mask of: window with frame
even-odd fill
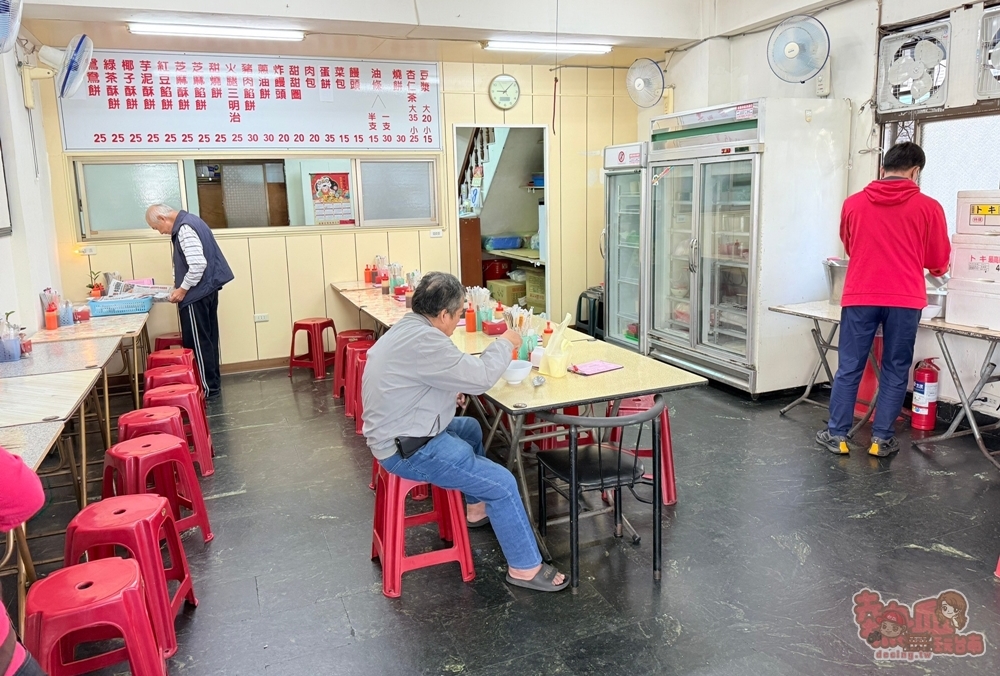
[[[920,179],[921,190],[942,204],[948,224],[950,234],[954,234],[956,229],[957,192],[961,191],[978,190],[996,190],[1000,184],[1000,158],[995,151],[996,140],[1000,134],[1000,114],[970,117],[959,117],[922,122],[919,129],[920,142],[928,160]]]
[[[152,235],[143,221],[146,208],[153,203],[164,203],[199,216],[213,229],[319,226],[384,228],[391,227],[436,227],[439,222],[435,158],[360,159],[345,157],[318,158],[314,156],[252,159],[245,157],[128,161],[123,158],[77,159],[74,163],[78,191],[81,232],[83,239],[122,238]]]
[[[181,161],[147,162],[131,162],[84,160],[75,163],[81,231],[84,238],[116,238],[153,235],[145,221],[146,208],[154,204],[163,203],[177,209],[186,209],[183,165]]]

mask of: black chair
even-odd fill
[[[652,448],[659,449],[661,436],[660,415],[666,405],[661,395],[656,395],[653,406],[647,410],[630,416],[612,417],[572,416],[550,413],[539,413],[537,417],[548,422],[569,427],[568,448],[537,452],[539,497],[538,512],[540,534],[545,535],[547,526],[546,503],[547,487],[552,487],[569,500],[571,559],[570,581],[572,587],[577,588],[579,577],[579,498],[582,491],[614,491],[614,503],[615,537],[622,535],[622,489],[642,482],[644,471],[638,455],[625,452],[622,447],[625,434],[620,435],[618,443],[600,442],[602,429],[637,426],[641,436],[642,424],[649,422],[652,426]],[[653,561],[654,581],[661,578],[661,516],[662,512],[660,454],[655,451],[652,455],[653,495]],[[580,447],[578,443],[581,430],[594,430],[598,443]],[[561,490],[568,483],[568,491]]]
[[[575,329],[590,336],[603,340],[605,336],[604,323],[604,288],[599,286],[590,288],[580,294],[577,303]],[[586,304],[586,312],[583,311]]]

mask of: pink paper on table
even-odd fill
[[[624,368],[622,365],[607,362],[599,360],[592,361],[572,366],[570,370],[575,373],[582,375],[593,375],[616,370]]]

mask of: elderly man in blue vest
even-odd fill
[[[161,234],[170,234],[173,250],[174,288],[168,300],[178,305],[184,347],[194,350],[206,397],[220,394],[221,388],[218,316],[218,292],[225,284],[235,278],[208,225],[200,218],[183,210],[179,211],[163,203],[148,207],[145,217],[148,225]]]

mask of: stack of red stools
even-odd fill
[[[355,418],[359,398],[358,394],[361,390],[359,370],[359,364],[363,354],[367,360],[366,352],[375,344],[373,340],[359,340],[348,344],[345,349],[346,369],[346,384],[344,392],[345,414],[348,418]]]
[[[195,468],[197,462],[203,476],[213,473],[212,448],[200,379],[192,350],[177,347],[179,335],[158,336],[157,349],[146,361],[144,408],[119,417],[118,443],[106,452],[102,501],[87,506],[68,524],[63,564],[67,567],[34,584],[27,595],[25,644],[50,676],[69,676],[97,670],[126,660],[135,676],[166,676],[166,659],[178,651],[174,620],[184,604],[197,605],[192,577],[179,533],[197,527],[205,544],[214,538]],[[77,660],[75,654],[78,644],[124,638],[124,647]],[[170,567],[165,564],[161,548],[166,550]]]
[[[51,676],[68,676],[101,669],[126,660],[135,676],[166,676],[166,658],[178,652],[174,619],[185,604],[198,605],[180,533],[190,528],[198,528],[205,543],[214,537],[195,467],[197,462],[203,477],[213,473],[212,448],[201,380],[192,350],[174,347],[180,344],[180,334],[167,334],[156,339],[157,350],[148,356],[145,377],[144,408],[122,415],[118,421],[118,442],[105,453],[103,499],[85,508],[71,521],[66,531],[65,568],[36,583],[28,593],[25,644]],[[75,659],[76,645],[124,638],[124,647],[91,657]],[[165,564],[161,548],[166,550],[170,567]]]
[[[333,390],[333,398],[340,398],[345,392],[347,373],[347,346],[359,341],[375,341],[374,331],[359,329],[357,330],[348,330],[337,333],[336,341]]]

